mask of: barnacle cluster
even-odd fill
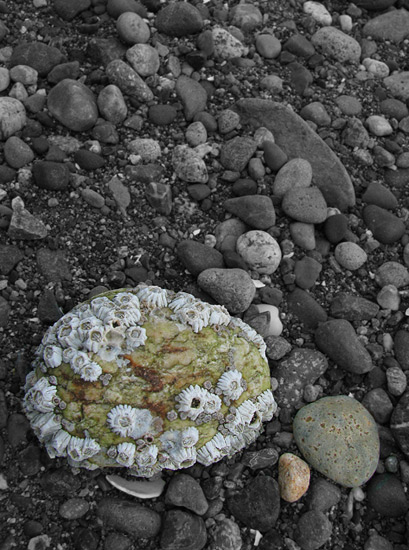
[[[270,421],[277,407],[270,389],[269,369],[265,354],[265,343],[257,333],[240,319],[232,318],[223,306],[207,304],[184,292],[176,292],[142,284],[135,288],[107,292],[77,306],[48,329],[37,351],[32,370],[26,380],[24,407],[33,429],[51,457],[67,457],[70,464],[91,469],[99,467],[128,467],[138,476],[149,477],[164,468],[175,470],[193,465],[197,461],[206,466],[240,450],[255,440],[262,430],[262,421]]]

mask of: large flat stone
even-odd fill
[[[309,161],[313,170],[313,182],[319,187],[325,198],[328,205],[344,210],[355,204],[355,193],[353,185],[345,168],[337,156],[301,117],[282,104],[268,100],[256,99],[242,99],[235,104],[234,109],[241,116],[241,123],[256,128],[263,126],[269,129],[274,135],[275,141],[285,152],[291,158],[302,158]]]

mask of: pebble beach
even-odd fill
[[[0,350],[0,550],[317,550],[407,550],[409,543],[409,70],[409,0],[321,0],[199,1],[139,0],[0,0]],[[64,458],[50,458],[36,437],[22,408],[25,380],[45,331],[76,305],[108,290],[134,288],[140,283],[193,294],[198,299],[225,307],[229,314],[243,320],[264,339],[277,411],[257,440],[238,453],[207,466],[197,463],[183,470],[164,470],[145,495],[139,480],[122,469],[105,468],[88,471],[70,466]]]

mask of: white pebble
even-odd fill
[[[339,20],[342,32],[348,33],[352,31],[353,24],[352,19],[349,15],[344,14],[339,17]]]
[[[351,242],[344,242],[337,245],[334,252],[337,262],[343,267],[351,271],[358,270],[367,260],[367,254],[360,246],[355,243]]]
[[[330,26],[332,23],[332,18],[330,14],[323,4],[313,1],[308,1],[304,3],[303,8],[304,13],[310,15],[315,21],[323,26]]]
[[[375,59],[369,58],[365,58],[362,62],[363,66],[365,67],[368,72],[379,78],[384,78],[389,76],[389,68],[387,64],[381,61]]]
[[[265,336],[280,336],[283,330],[283,326],[279,316],[279,312],[278,308],[272,305],[268,304],[258,304],[254,307],[256,307],[259,313],[268,312],[270,313],[270,325],[266,331]]]
[[[381,137],[389,135],[393,133],[393,129],[389,122],[382,116],[378,115],[370,115],[366,120],[366,124],[369,130],[372,134],[376,136]]]

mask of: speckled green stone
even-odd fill
[[[295,440],[306,461],[317,470],[334,481],[346,487],[357,487],[366,482],[373,474],[377,466],[379,457],[379,437],[376,423],[370,413],[355,399],[345,396],[325,397],[300,409],[294,419],[293,430]]]

